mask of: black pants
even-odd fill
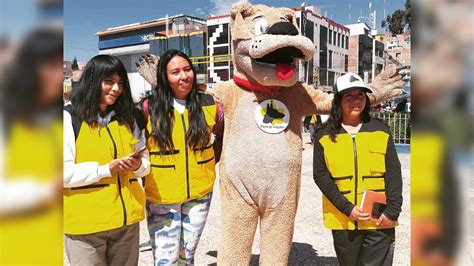
[[[315,136],[314,136],[316,129],[316,124],[312,124],[310,123],[308,127],[310,135],[310,139],[311,143],[315,144],[314,143],[314,140]]]
[[[332,231],[335,249],[340,266],[359,265],[392,265],[395,233],[394,227],[389,229],[369,230],[334,230]]]

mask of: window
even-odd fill
[[[218,36],[218,37],[213,44],[214,45],[224,44],[229,43],[229,33],[228,35],[229,28],[229,24],[222,24],[222,30],[223,30]],[[214,26],[209,26],[208,28],[209,36],[208,34],[209,42],[211,37],[217,31],[220,25],[212,25]]]
[[[332,44],[332,35],[333,31],[331,30],[329,30],[329,40],[328,38],[329,44]]]
[[[348,72],[348,55],[345,55],[345,67],[344,65],[345,72]]]
[[[333,53],[333,51],[329,51],[328,66],[328,68],[332,68]]]
[[[326,27],[322,26],[320,28],[320,38],[319,57],[319,63],[320,71],[322,71],[321,69],[325,69],[327,66],[327,47],[328,39],[327,41],[328,36],[328,32]],[[320,78],[322,78],[323,77],[321,73],[323,72],[320,73]],[[322,84],[324,83],[319,83]]]
[[[335,30],[333,33],[333,40],[334,40],[333,44],[336,45],[336,41],[337,37],[336,35],[337,33]]]
[[[332,71],[328,71],[328,84],[326,85],[334,85],[335,83],[335,73]]]

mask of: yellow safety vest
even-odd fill
[[[104,178],[93,184],[81,187],[64,189],[64,234],[88,234],[117,228],[139,222],[144,219],[145,195],[136,177],[131,173],[117,174]],[[82,122],[76,141],[76,163],[95,161],[101,165],[109,163],[111,160],[127,156],[133,152],[137,141],[128,125],[119,124],[116,120],[112,120],[107,127],[90,127],[86,122]]]
[[[63,265],[63,236],[62,225],[63,221],[61,201],[59,197],[51,200],[50,204],[38,207],[32,210],[23,210],[13,214],[7,214],[0,218],[0,265],[34,265],[38,264],[45,265]],[[5,181],[12,182],[26,180],[53,185],[62,182],[62,157],[63,129],[62,120],[58,119],[49,125],[43,126],[34,126],[26,122],[17,122],[12,124],[4,147],[5,155]]]
[[[411,146],[411,204],[411,219],[418,219],[439,220],[441,215],[440,210],[440,191],[442,181],[439,173],[442,173],[443,159],[445,155],[445,142],[439,134],[433,133],[416,133],[412,135]]]
[[[321,137],[320,142],[324,149],[325,160],[329,171],[340,191],[350,202],[359,207],[364,190],[370,190],[385,193],[385,183],[384,179],[385,169],[385,155],[389,136],[386,132],[380,131],[372,132],[359,132],[354,139],[347,133],[338,134],[336,143],[331,141],[328,135]],[[335,230],[340,230],[344,229],[353,230],[378,229],[374,222],[370,221],[352,222],[346,215],[341,212],[323,195],[323,211],[324,223],[326,227]]]
[[[203,152],[191,150],[186,144],[185,136],[189,125],[189,111],[186,108],[182,115],[178,111],[174,110],[174,121],[172,135],[174,150],[160,150],[154,141],[152,137],[148,137],[147,146],[150,152],[151,174],[145,178],[145,190],[148,200],[161,204],[170,204],[181,203],[189,199],[193,199],[198,198],[212,191],[215,178],[215,167],[214,150],[211,142],[208,143]],[[209,128],[209,135],[216,122],[216,107],[213,100],[209,100],[202,107],[205,118]],[[149,118],[148,125],[148,131],[152,132],[151,122]]]

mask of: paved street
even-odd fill
[[[312,179],[312,145],[305,143],[309,141],[309,136],[306,132],[303,136],[304,143],[302,177],[302,182],[299,206],[296,219],[292,250],[290,256],[289,265],[337,265],[337,261],[333,247],[331,232],[323,226],[322,214],[321,193]],[[410,244],[409,239],[410,231],[410,188],[410,155],[402,150],[398,149],[404,153],[398,154],[402,165],[403,185],[403,204],[398,226],[396,232],[396,243],[394,261],[394,265],[410,265]],[[216,263],[217,250],[219,231],[219,219],[220,212],[218,182],[216,182],[212,204],[207,223],[196,253],[195,261],[196,265],[207,265]],[[151,265],[153,261],[150,247],[147,243],[148,235],[145,220],[141,223],[140,250],[139,265]],[[251,265],[258,265],[259,245],[258,229],[253,248],[253,256]]]

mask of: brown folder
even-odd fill
[[[360,206],[363,211],[370,214],[372,220],[376,221],[378,219],[385,209],[386,205],[386,196],[382,193],[374,191],[369,190],[365,190],[362,197],[361,204]]]

